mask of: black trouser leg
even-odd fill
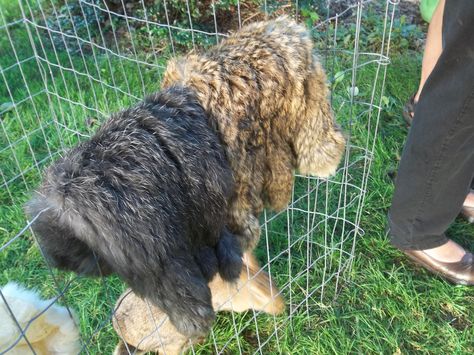
[[[474,0],[446,0],[443,21],[443,51],[424,87],[415,111],[415,118],[411,127],[401,160],[397,177],[392,205],[389,215],[390,234],[394,245],[403,249],[427,249],[439,246],[447,241],[444,233],[459,213],[474,177]]]

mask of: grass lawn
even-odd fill
[[[333,105],[338,121],[351,136],[347,164],[330,182],[298,178],[295,185],[295,203],[292,209],[274,217],[262,230],[262,239],[256,253],[263,265],[269,267],[288,304],[286,314],[276,318],[251,312],[237,315],[220,314],[208,341],[194,348],[196,353],[208,354],[224,348],[226,354],[251,353],[261,346],[263,354],[283,353],[292,354],[413,354],[474,354],[474,288],[453,286],[415,267],[390,245],[386,236],[386,216],[393,190],[392,178],[397,166],[407,132],[401,116],[401,108],[417,86],[421,58],[419,53],[410,49],[410,42],[419,29],[399,21],[394,29],[391,62],[387,69],[383,98],[381,92],[383,68],[367,53],[377,51],[377,40],[384,33],[380,15],[363,16],[358,63],[368,63],[352,73],[355,26],[341,27],[335,37],[338,51],[321,52],[333,89]],[[128,106],[144,95],[159,89],[160,74],[171,51],[156,56],[138,46],[143,43],[139,31],[134,32],[136,48],[125,49],[110,44],[111,51],[103,51],[100,40],[108,41],[102,32],[95,46],[76,53],[54,45],[54,41],[81,46],[76,39],[53,38],[40,28],[20,23],[6,26],[21,17],[18,6],[8,0],[0,0],[0,201],[0,285],[13,280],[40,290],[43,297],[61,297],[59,301],[75,310],[79,317],[85,352],[92,354],[109,354],[118,340],[109,322],[113,304],[125,287],[118,278],[98,279],[77,278],[74,274],[49,270],[29,232],[21,233],[26,223],[21,206],[40,181],[41,171],[65,149],[92,133],[107,114]],[[449,236],[474,251],[474,227],[459,218],[448,232]],[[375,84],[375,104],[382,103],[383,109],[376,127],[377,110],[366,105],[371,99]],[[334,39],[316,32],[315,37],[318,49]],[[353,260],[350,254],[356,233],[353,222],[360,219],[361,234],[356,240]],[[41,13],[33,4],[31,10],[37,22],[41,22]],[[352,97],[351,83],[354,79],[358,93]],[[355,13],[345,21],[355,22]],[[365,173],[371,162],[370,177]],[[362,210],[358,207],[364,198],[365,204]],[[80,37],[90,41],[89,33]],[[36,53],[32,49],[31,41],[35,43]]]

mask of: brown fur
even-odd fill
[[[293,170],[298,169],[300,173],[326,177],[334,173],[344,150],[345,140],[334,120],[330,104],[328,100],[329,92],[324,71],[315,55],[309,33],[305,28],[285,16],[272,21],[258,22],[243,28],[202,55],[193,53],[170,62],[164,76],[163,87],[182,85],[193,89],[211,121],[217,128],[229,159],[236,183],[236,189],[231,205],[230,218],[228,225],[232,232],[240,235],[243,249],[252,250],[258,241],[259,231],[258,215],[266,205],[276,210],[284,208],[290,199],[293,180]]]
[[[169,321],[165,313],[157,307],[134,294],[131,290],[126,290],[117,302],[115,315],[113,319],[114,328],[121,339],[115,350],[114,355],[137,354],[150,351],[168,355],[180,354],[200,339],[190,338],[180,333]],[[239,280],[235,283],[226,282],[218,274],[209,285],[211,291],[214,310],[241,312],[252,309],[272,314],[281,314],[284,310],[284,302],[278,290],[265,272],[261,270],[253,256],[247,254],[243,257],[245,264],[242,269]]]

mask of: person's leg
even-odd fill
[[[440,0],[429,25],[426,40],[422,63],[421,77],[418,90],[414,98],[416,103],[419,99],[420,95],[426,81],[435,66],[442,51],[442,31],[443,13],[445,0]]]
[[[414,118],[414,111],[425,82],[435,65],[442,51],[442,23],[444,4],[445,0],[440,0],[433,15],[432,20],[428,28],[423,57],[422,62],[421,75],[419,85],[416,93],[410,97],[409,101],[405,105],[403,109],[403,117],[408,125],[410,126]]]
[[[474,207],[474,193],[472,192],[470,192],[465,200],[464,205],[464,206],[469,207]]]
[[[418,101],[422,90],[427,79],[431,73],[438,60],[438,59],[442,52],[442,27],[444,6],[445,0],[440,0],[435,11],[433,12],[432,20],[429,25],[427,34],[422,63],[420,82],[416,93],[413,98],[415,105]],[[474,192],[469,192],[463,205],[464,206],[470,208],[474,208]],[[408,112],[412,120],[414,112]],[[473,182],[473,190],[474,188],[474,180]]]
[[[474,176],[474,88],[474,1],[466,0],[446,0],[443,21],[443,35],[444,49],[431,74],[424,85],[415,113],[416,118],[410,131],[399,168],[392,205],[389,215],[390,232],[393,244],[402,250],[430,250],[443,261],[443,257],[455,255],[453,262],[459,260],[465,252],[454,242],[449,242],[444,233],[460,211]]]
[[[429,25],[426,40],[422,62],[421,74],[419,86],[414,98],[414,104],[418,102],[420,95],[426,81],[436,64],[442,52],[443,45],[442,44],[442,30],[443,16],[445,0],[439,0],[437,7],[433,14],[432,19]],[[469,192],[463,205],[466,207],[474,208],[474,192]],[[413,119],[413,112],[409,113]],[[474,180],[472,186],[474,190]]]
[[[471,223],[474,223],[474,181],[472,185],[471,183],[471,190],[464,202],[463,207],[461,213],[463,217]]]

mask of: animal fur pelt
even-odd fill
[[[209,287],[206,282],[219,270],[221,276],[228,281],[237,276],[241,266],[240,247],[248,251],[255,247],[260,233],[258,217],[265,205],[277,210],[285,207],[290,198],[294,171],[325,177],[334,173],[344,150],[345,140],[333,118],[324,71],[315,55],[308,30],[285,17],[273,21],[259,22],[245,27],[203,54],[193,54],[171,61],[165,73],[162,92],[152,96],[136,107],[114,115],[92,139],[71,150],[48,170],[42,188],[27,208],[30,218],[43,211],[33,225],[43,250],[57,266],[86,274],[117,272],[137,294],[148,299],[168,314],[173,324],[185,335],[195,336],[207,333],[214,318]]]
[[[28,290],[11,281],[1,289],[2,297],[0,297],[0,353],[10,349],[6,354],[19,355],[32,353],[31,349],[21,334],[15,319],[21,327],[35,352],[39,355],[61,355],[78,354],[80,350],[79,333],[74,320],[65,308],[56,304],[51,305],[55,300],[42,300],[35,291]],[[20,339],[12,349],[11,346]],[[10,309],[5,304],[3,296]],[[12,316],[10,310],[14,315],[15,320]]]
[[[296,168],[300,173],[327,177],[335,172],[345,147],[345,140],[334,120],[329,100],[329,92],[324,71],[313,51],[313,46],[308,30],[286,17],[281,17],[271,21],[259,22],[244,27],[216,46],[201,54],[193,53],[170,62],[164,75],[163,87],[181,85],[192,89],[218,132],[223,143],[233,172],[236,185],[230,206],[228,225],[230,231],[239,235],[244,250],[252,250],[257,243],[260,231],[258,217],[265,205],[276,210],[284,208],[290,199],[293,180],[293,172]]]
[[[155,352],[159,354],[174,355],[181,354],[193,344],[199,341],[199,339],[191,338],[180,333],[168,320],[165,313],[157,307],[134,294],[131,290],[127,290],[121,296],[117,302],[113,319],[113,326],[121,340],[117,346],[114,355],[141,354],[145,352]],[[213,306],[216,311],[226,311],[243,312],[251,309],[275,315],[284,312],[284,301],[274,283],[270,279],[269,275],[259,268],[258,264],[252,255],[246,253],[240,277],[236,283],[230,283],[217,276],[209,284],[212,295]]]
[[[225,228],[228,200],[233,190],[232,174],[223,149],[215,132],[209,125],[203,109],[190,89],[174,86],[149,97],[135,107],[111,116],[91,139],[70,150],[47,170],[39,191],[25,207],[30,218],[40,215],[32,225],[41,247],[54,266],[88,275],[105,274],[113,271],[126,281],[136,293],[148,299],[166,312],[175,326],[184,334],[199,335],[207,333],[215,316],[211,301],[211,295],[207,282],[218,269],[223,279],[230,280],[238,277],[242,263],[239,244]]]

